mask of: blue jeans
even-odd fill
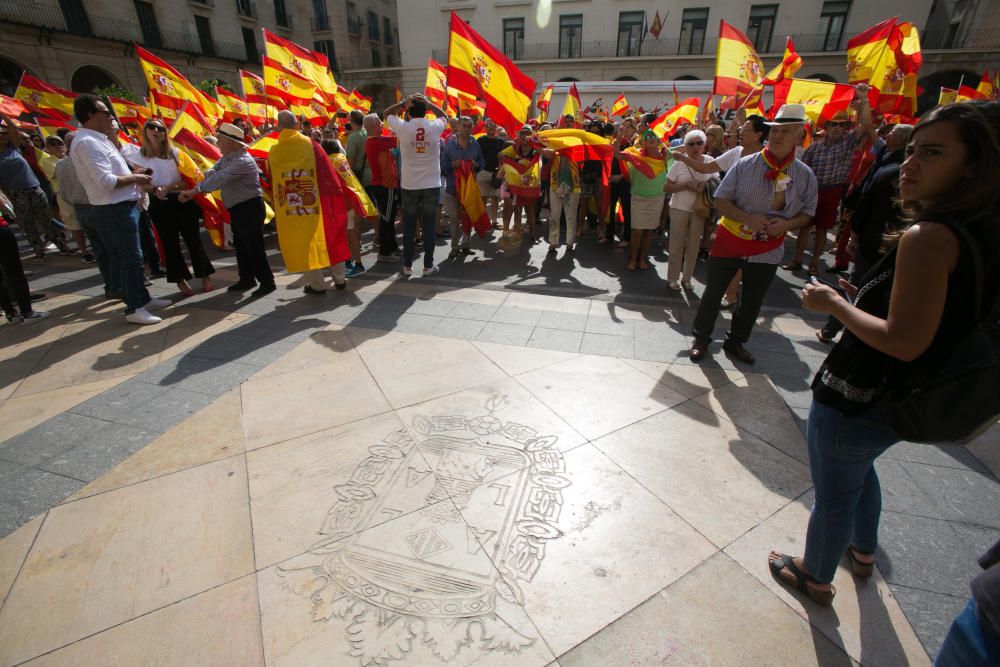
[[[110,269],[112,277],[117,274],[126,308],[125,313],[130,314],[150,301],[150,297],[144,285],[143,262],[139,232],[139,211],[134,201],[94,207],[94,220],[98,221],[98,229],[110,251]]]
[[[849,545],[863,552],[874,552],[877,545],[877,536],[881,507],[881,491],[873,461],[898,440],[875,407],[860,415],[850,417],[829,406],[814,400],[811,405],[807,426],[807,440],[812,481],[815,488],[815,498],[808,525],[804,562],[806,570],[820,583],[831,583],[838,565]]]
[[[954,620],[933,664],[936,667],[988,667],[1000,664],[1000,637],[989,627],[983,625],[977,612],[977,607],[974,599],[970,599],[966,607]]]
[[[404,224],[403,243],[403,262],[405,267],[411,267],[415,253],[414,240],[418,218],[422,218],[423,241],[424,247],[424,268],[430,268],[433,264],[434,247],[436,240],[436,226],[438,201],[440,194],[440,187],[415,190],[402,189],[402,197],[403,219]]]
[[[110,252],[101,228],[99,216],[95,213],[100,210],[91,206],[74,206],[74,210],[81,227],[91,245],[98,269],[104,283],[105,294],[109,296],[114,292],[120,291],[120,280],[117,274],[111,271],[111,263]]]

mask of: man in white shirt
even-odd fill
[[[118,273],[125,306],[126,321],[138,324],[156,324],[162,319],[150,314],[147,309],[168,306],[170,301],[151,298],[144,285],[143,260],[140,243],[138,202],[142,195],[141,187],[150,185],[150,175],[133,173],[117,147],[107,136],[113,131],[112,117],[105,103],[95,95],[83,94],[74,101],[74,114],[81,125],[74,142],[71,158],[79,180],[85,190],[92,209],[92,221],[109,253],[111,270]]]
[[[422,218],[424,253],[424,276],[436,274],[439,269],[433,264],[437,211],[441,185],[440,138],[447,126],[444,111],[420,94],[414,94],[384,111],[388,128],[398,137],[401,160],[400,181],[402,196],[404,231],[404,275],[411,275],[414,255],[414,239],[418,217]],[[429,108],[437,117],[432,121],[424,118]],[[403,119],[397,115],[401,109],[407,110],[408,119]]]

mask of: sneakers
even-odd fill
[[[162,319],[149,313],[145,308],[139,308],[132,313],[125,316],[126,321],[132,323],[143,325],[148,325],[160,323]]]
[[[152,299],[144,305],[144,308],[148,310],[159,309],[164,308],[172,304],[171,300],[164,299],[156,299]]]
[[[395,262],[401,260],[401,255],[398,253],[394,253],[390,254],[380,254],[376,257],[378,262]]]
[[[82,261],[87,264],[92,264],[96,262],[96,259],[93,254],[89,253],[82,254]]]
[[[403,275],[410,276],[412,275],[412,268],[408,266],[404,266],[402,271]]]
[[[153,285],[153,282],[149,278],[144,276],[143,281],[144,286],[148,287]]]
[[[346,277],[351,278],[361,274],[365,272],[366,270],[364,266],[361,262],[354,262],[346,272]]]
[[[30,295],[30,301],[34,302],[41,301],[47,299],[47,294],[43,292],[32,292]]]
[[[23,324],[28,325],[32,324],[40,320],[48,317],[50,313],[43,311],[33,311],[21,318],[20,318]]]
[[[422,275],[425,277],[431,276],[437,274],[440,270],[438,266],[435,265],[430,267],[425,267]]]

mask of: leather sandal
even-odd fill
[[[874,561],[870,562],[861,561],[857,556],[858,554],[865,555],[874,555],[871,553],[862,551],[850,545],[846,551],[850,558],[850,562],[852,573],[859,578],[867,578],[872,576],[874,571]]]
[[[819,590],[808,585],[811,583],[818,583],[815,578],[799,569],[793,562],[793,557],[782,553],[780,558],[769,562],[769,568],[772,574],[780,583],[793,586],[816,604],[822,606],[830,606],[836,594],[835,588],[831,586],[830,590]],[[779,573],[783,569],[787,569],[795,578],[794,584],[781,577]]]
[[[797,261],[793,261],[781,265],[781,269],[789,271],[799,271],[803,268],[803,264]]]

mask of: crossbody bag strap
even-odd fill
[[[955,233],[968,249],[970,254],[973,272],[973,317],[975,322],[985,321],[991,312],[996,310],[996,302],[990,310],[986,310],[983,300],[983,294],[985,279],[984,261],[980,250],[975,240],[969,232],[965,225],[946,222],[942,223]]]

